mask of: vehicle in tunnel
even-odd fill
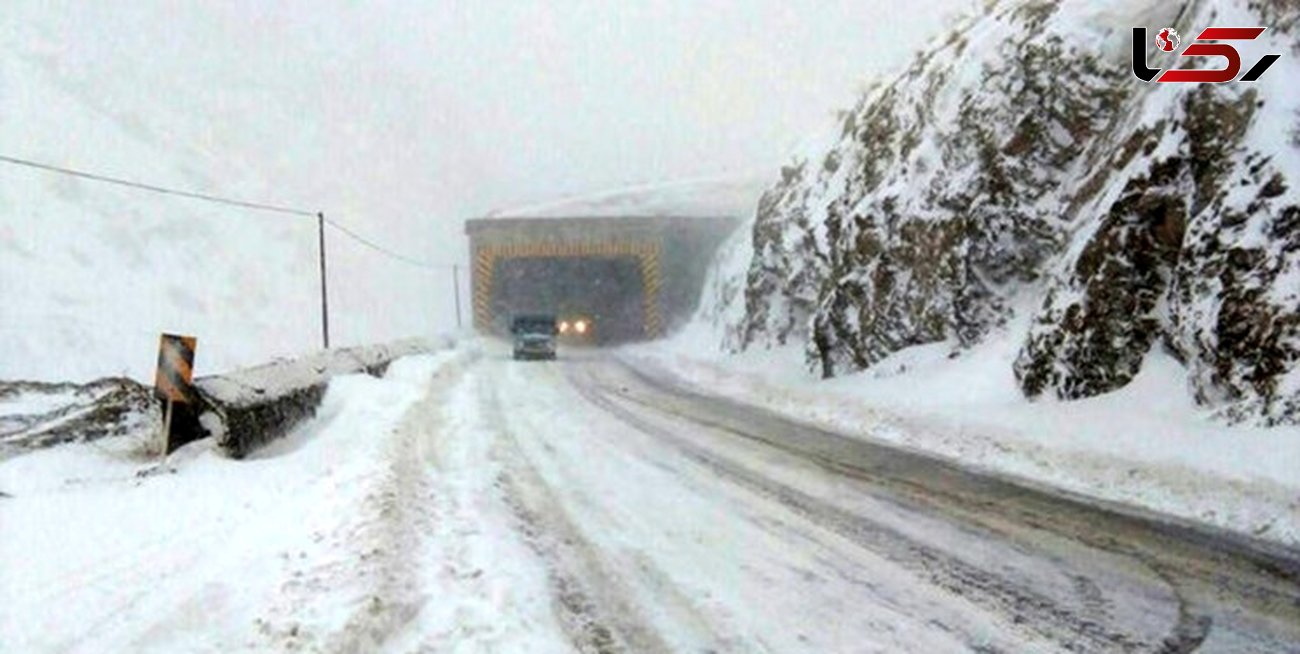
[[[601,346],[618,344],[642,339],[645,334],[645,294],[640,267],[636,259],[628,257],[522,257],[500,262],[497,266],[491,297],[492,311],[498,315],[551,315],[555,320],[558,342],[568,345]]]
[[[534,360],[538,359],[553,360],[557,358],[556,336],[558,332],[556,316],[547,314],[516,315],[511,322],[511,331],[513,338],[513,359],[518,360]]]

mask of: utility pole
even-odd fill
[[[321,317],[323,344],[324,349],[330,348],[327,278],[325,228],[325,217],[323,211],[317,214],[318,220],[319,250],[320,260]]]
[[[456,310],[457,326],[458,330],[462,328],[462,320],[460,294],[459,275],[459,264],[453,264],[453,284]]]

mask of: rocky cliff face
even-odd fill
[[[1271,422],[1300,421],[1300,198],[1294,179],[1300,175],[1300,91],[1293,89],[1300,49],[1293,31],[1300,7],[1291,2],[1104,3],[1061,0],[992,3],[984,14],[966,20],[900,77],[867,93],[845,117],[837,144],[792,163],[763,198],[754,221],[746,268],[714,281],[729,347],[740,349],[796,342],[804,344],[810,368],[828,376],[865,369],[903,347],[948,340],[957,351],[973,345],[1020,310],[1034,313],[1014,370],[1025,394],[1080,398],[1111,391],[1132,381],[1152,347],[1167,348],[1186,364],[1190,392],[1231,419]],[[1216,85],[1142,83],[1129,70],[1131,27],[1180,27],[1188,40],[1210,25],[1268,25],[1273,28],[1256,44],[1239,45],[1246,69],[1266,51],[1284,55],[1259,82]],[[1153,52],[1151,64],[1174,68],[1173,56]]]

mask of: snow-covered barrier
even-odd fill
[[[221,448],[233,457],[240,458],[257,448],[288,433],[295,425],[315,414],[331,378],[338,375],[362,373],[381,376],[393,360],[452,346],[452,340],[412,339],[386,344],[324,351],[303,357],[279,360],[260,366],[231,373],[202,378],[195,381],[196,399],[189,407],[178,406],[172,429],[173,443],[182,443],[204,437],[214,437]]]

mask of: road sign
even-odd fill
[[[166,407],[160,434],[160,452],[165,457],[170,451],[170,434],[174,402],[189,403],[193,373],[193,366],[197,341],[196,337],[168,334],[161,334],[157,367],[155,378],[155,394],[166,401]]]
[[[161,335],[155,383],[155,392],[159,396],[170,401],[185,403],[189,402],[196,346],[197,341],[196,337],[168,334]]]

